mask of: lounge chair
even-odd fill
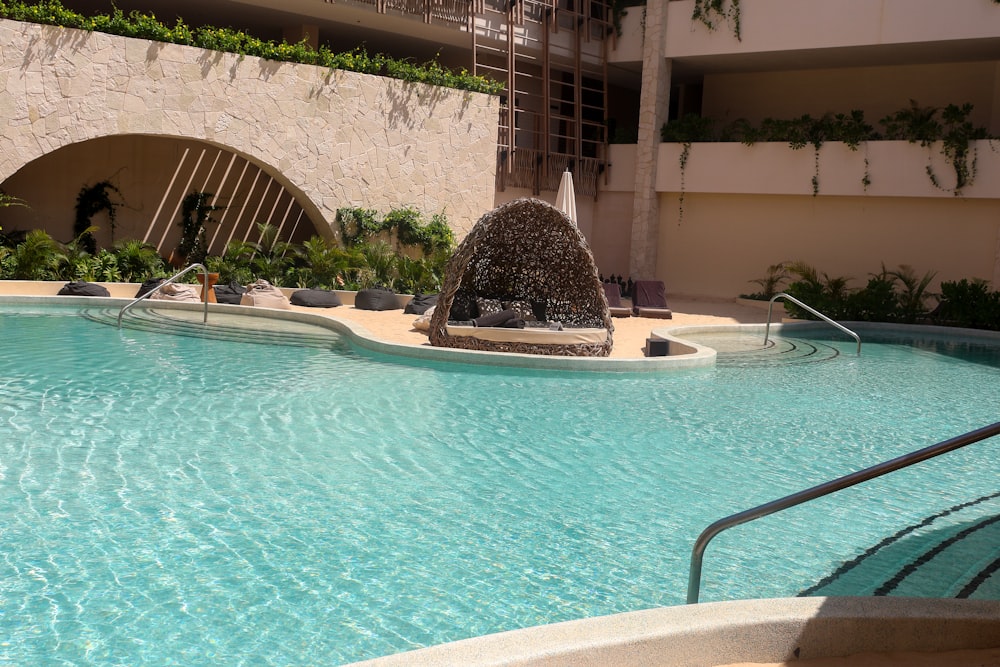
[[[603,287],[609,307],[609,312],[612,317],[630,317],[632,313],[631,309],[622,305],[621,296],[621,287],[616,283],[603,283]]]
[[[643,317],[672,319],[672,312],[666,304],[665,287],[663,281],[645,281],[641,280],[635,282],[633,289],[633,312],[636,316]]]

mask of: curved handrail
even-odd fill
[[[786,299],[806,310],[830,324],[839,330],[854,338],[857,343],[857,354],[860,355],[861,347],[861,341],[859,336],[854,332],[835,321],[792,296],[782,292],[774,295],[770,300],[765,334],[764,345],[768,342],[772,311],[775,300],[782,298]]]
[[[153,289],[139,297],[122,307],[117,316],[117,326],[121,329],[123,315],[135,305],[141,301],[150,297],[159,291],[168,284],[175,282],[176,280],[196,268],[200,268],[203,276],[203,292],[204,310],[203,323],[207,323],[208,303],[204,290],[209,289],[208,271],[205,266],[199,263],[194,263],[163,281]]]
[[[703,554],[709,542],[722,531],[832,493],[977,442],[1000,434],[1000,421],[991,425],[858,471],[719,520],[708,526],[698,537],[692,551],[687,598],[687,604],[698,603],[701,577]]]

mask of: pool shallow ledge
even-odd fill
[[[1000,601],[887,597],[807,597],[708,603],[660,608],[522,629],[454,642],[351,664],[350,667],[422,667],[452,665],[468,667],[623,667],[627,666],[708,667],[744,662],[772,663],[785,661],[842,657],[861,653],[936,652],[1000,648]]]
[[[355,322],[337,317],[336,312],[321,313],[226,304],[209,304],[208,323],[212,323],[212,313],[225,313],[306,323],[326,328],[343,335],[356,348],[380,354],[425,361],[544,370],[632,373],[655,372],[714,366],[717,354],[714,349],[675,337],[669,327],[654,329],[650,335],[669,341],[673,355],[629,359],[598,357],[551,356],[513,353],[502,353],[390,342],[380,339],[363,326]],[[53,305],[118,310],[134,299],[115,296],[101,297],[63,296],[47,294],[0,294],[0,305]],[[205,307],[199,303],[156,301],[138,306],[201,312]],[[712,330],[725,327],[710,327],[688,326],[684,330]]]

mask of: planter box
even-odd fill
[[[683,145],[676,143],[661,143],[658,159],[657,191],[722,194],[813,195],[813,177],[816,172],[813,147],[793,149],[786,143],[760,143],[750,146],[729,142],[708,142],[691,144],[682,183],[680,160]],[[863,144],[854,152],[843,142],[826,142],[819,150],[818,195],[889,197],[927,197],[954,198],[954,170],[942,157],[940,143],[927,147],[904,141],[871,141]],[[1000,199],[1000,151],[994,150],[989,141],[973,142],[978,167],[973,183],[962,190],[961,195],[968,199]],[[936,187],[926,172],[929,164],[943,188]],[[867,175],[870,184],[866,187],[863,180]]]

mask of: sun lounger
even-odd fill
[[[633,290],[633,312],[636,316],[643,317],[672,319],[672,312],[666,304],[665,287],[663,281],[639,281],[635,282]]]
[[[631,309],[622,305],[621,296],[621,287],[616,283],[603,283],[603,287],[607,300],[609,308],[609,312],[612,317],[630,317],[632,313]]]

